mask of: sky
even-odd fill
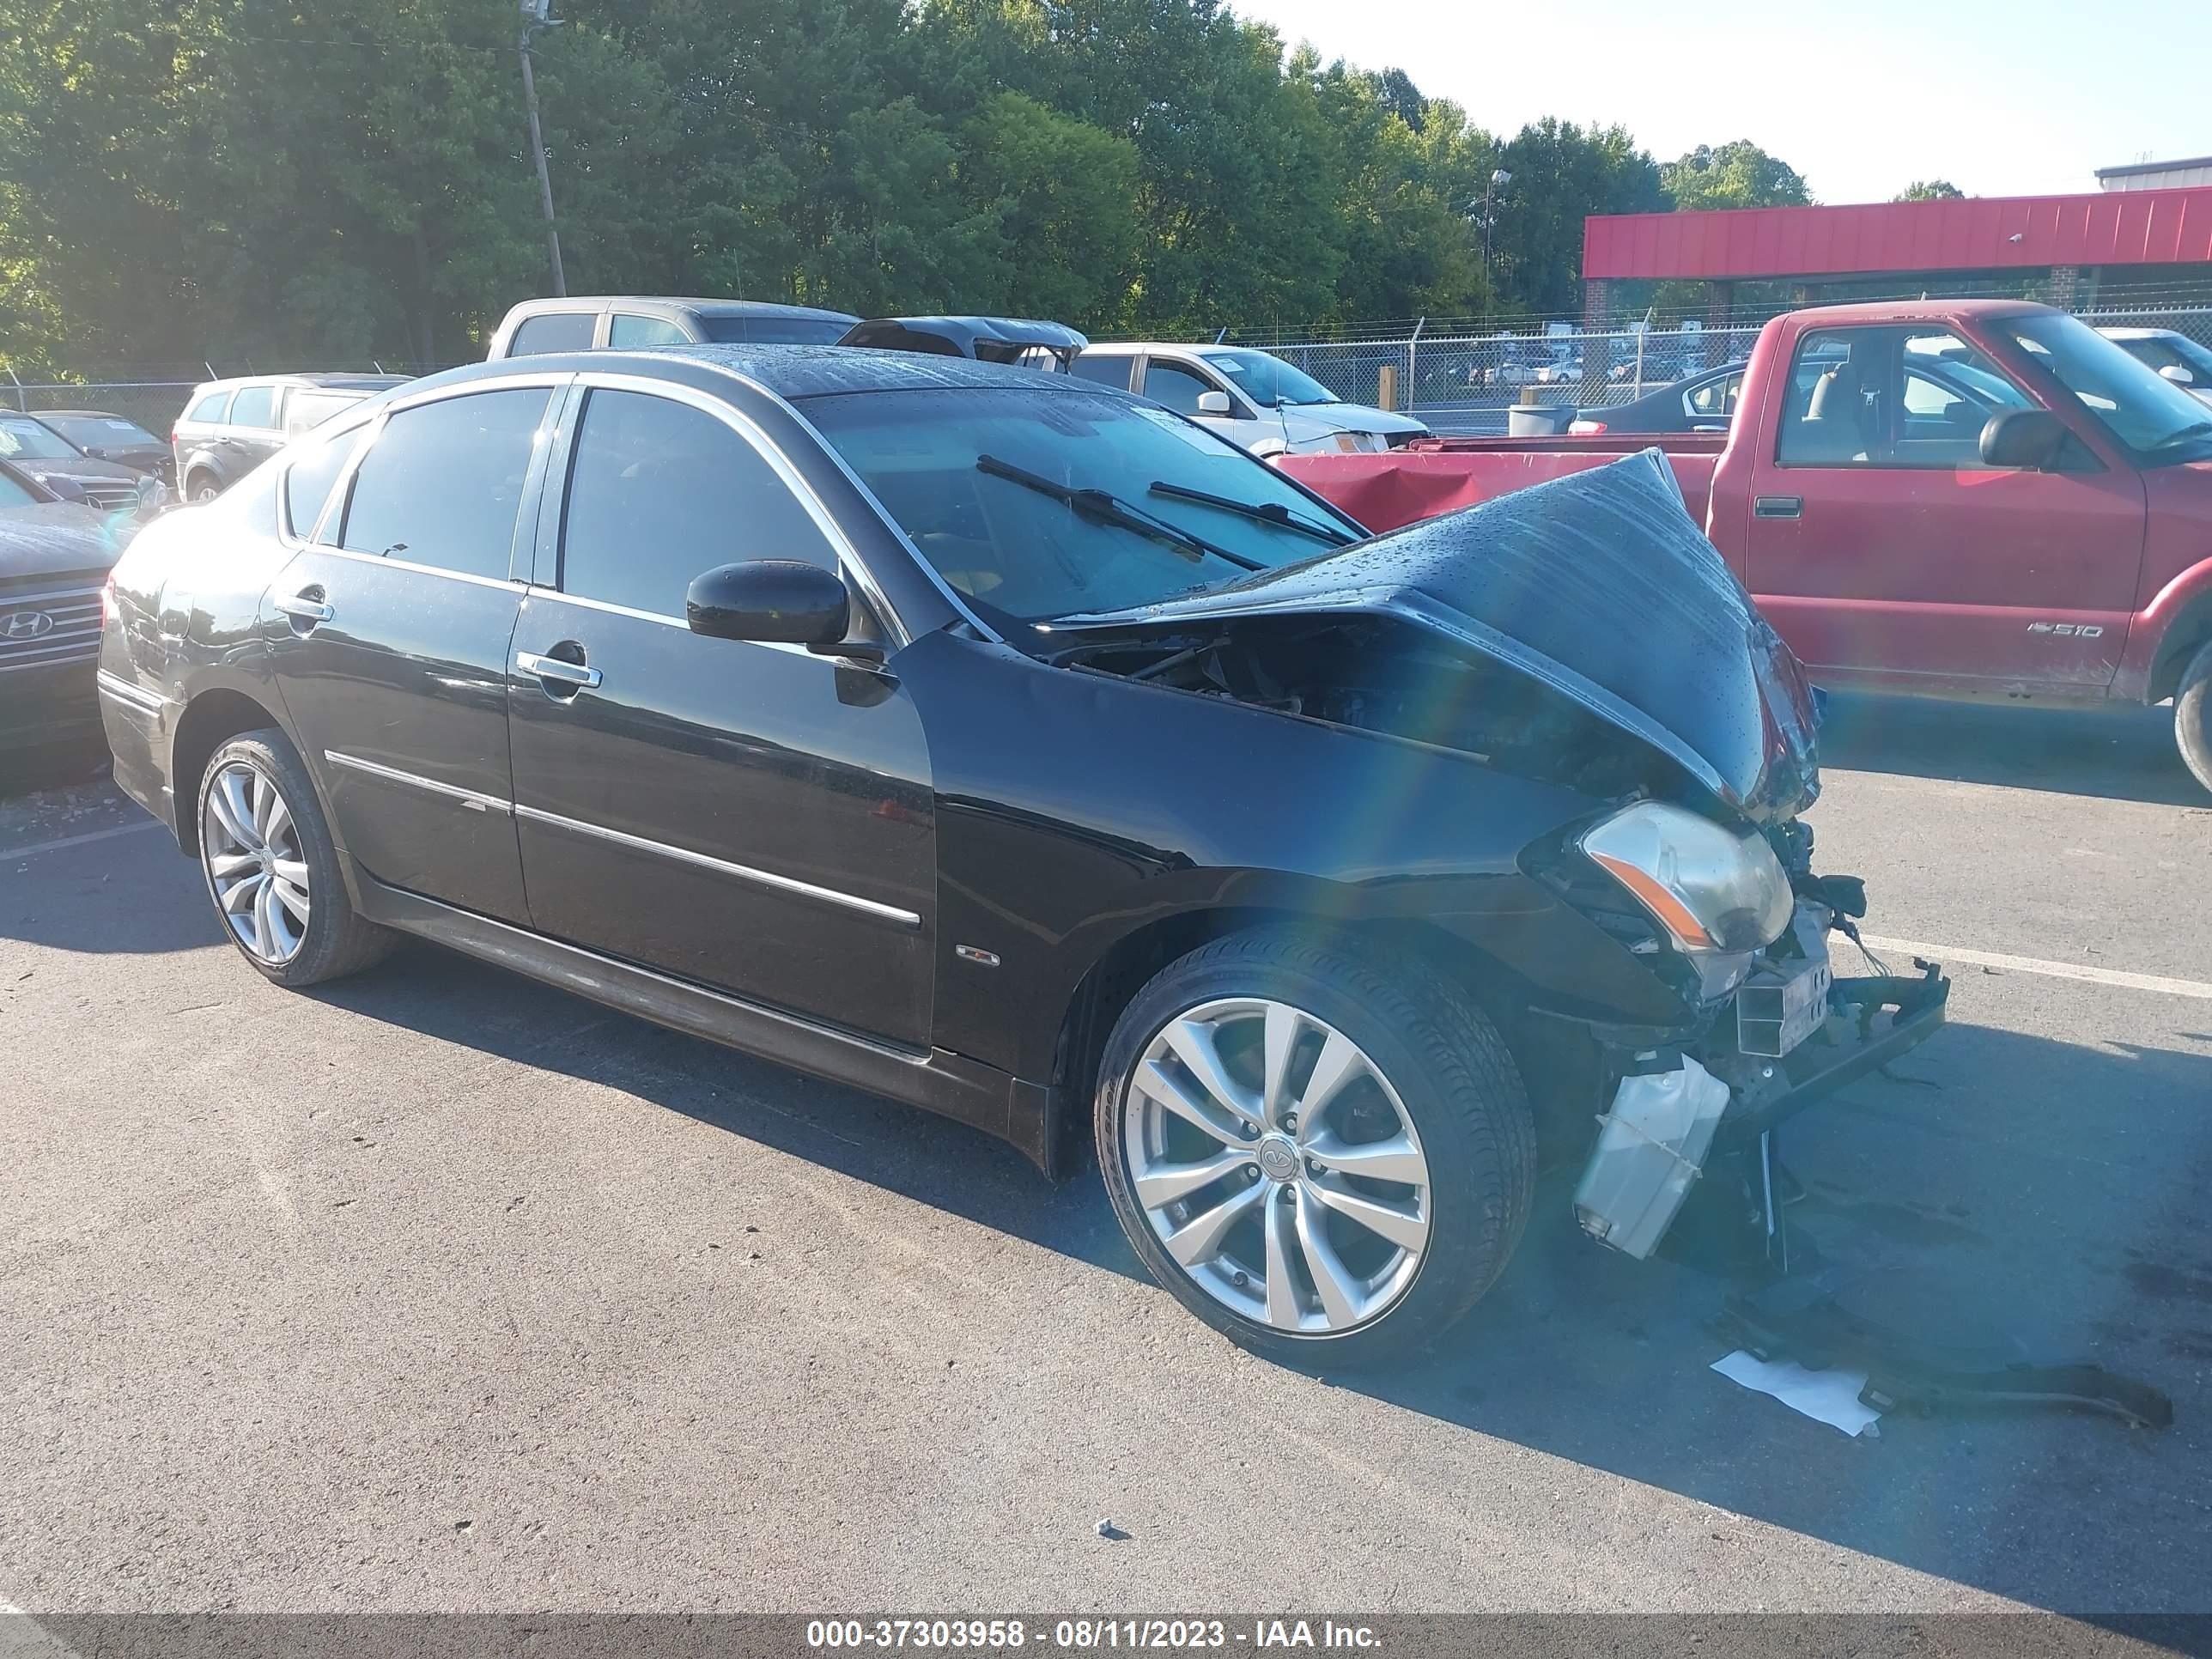
[[[1888,201],[1916,179],[1946,178],[1972,196],[2093,191],[2098,167],[2212,155],[2212,102],[2204,70],[2212,59],[2212,0],[2132,0],[2125,5],[2077,0],[1867,0],[1787,5],[1722,0],[1663,6],[1602,0],[1228,0],[1230,9],[1364,69],[1404,68],[1424,94],[1459,102],[1477,125],[1506,137],[1542,115],[1626,127],[1656,161],[1669,161],[1699,145],[1747,137],[1799,170],[1821,203]]]

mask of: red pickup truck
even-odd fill
[[[1730,430],[1710,434],[1428,441],[1387,453],[1285,457],[1279,465],[1376,531],[1388,530],[1656,446],[1669,458],[1690,512],[1819,682],[1931,695],[2176,704],[2176,738],[2195,776],[2212,789],[2212,410],[2069,314],[2028,302],[1959,300],[1826,307],[1786,313],[1766,325],[1750,357]]]

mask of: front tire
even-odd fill
[[[1257,930],[1213,941],[1170,964],[1138,992],[1115,1026],[1103,1055],[1096,1113],[1098,1159],[1118,1221],[1148,1270],[1189,1310],[1251,1351],[1289,1363],[1352,1370],[1404,1358],[1436,1340],[1494,1283],[1516,1245],[1534,1198],[1535,1132],[1526,1092],[1497,1030],[1462,993],[1437,981],[1395,974],[1358,948]]]
[[[298,752],[281,731],[267,729],[235,736],[216,749],[203,775],[198,799],[199,859],[210,898],[228,936],[250,964],[274,983],[300,988],[357,972],[390,952],[397,936],[361,917],[351,905],[340,870],[337,845]]]
[[[2197,653],[2181,675],[2175,698],[2175,730],[2178,747],[2191,772],[2205,789],[2212,790],[2212,641],[2208,641]]]

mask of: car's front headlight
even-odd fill
[[[1732,988],[1752,954],[1778,939],[1790,922],[1795,902],[1788,877],[1763,836],[1740,836],[1705,817],[1665,803],[1645,801],[1629,806],[1586,831],[1578,843],[1583,852],[1624,887],[1668,933],[1677,948],[1698,965],[1702,983],[1710,996]]]

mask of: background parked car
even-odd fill
[[[78,501],[103,512],[133,512],[158,506],[166,496],[166,488],[158,479],[115,462],[91,458],[32,416],[0,410],[0,456],[63,501]]]
[[[1387,450],[1431,433],[1418,419],[1341,400],[1324,385],[1271,354],[1253,348],[1149,343],[1116,343],[1088,347],[1075,361],[1072,373],[1101,384],[1133,391],[1206,423],[1257,455]]]
[[[1726,431],[1734,413],[1742,385],[1745,364],[1740,361],[1659,387],[1628,402],[1581,411],[1569,427],[1569,434],[1585,434],[1610,432],[1649,433],[1686,431]]]
[[[2212,349],[2177,331],[2141,327],[2106,327],[2098,331],[2165,378],[2185,388],[2200,399],[2212,404]]]
[[[834,344],[861,319],[851,313],[799,306],[731,299],[620,295],[568,297],[524,301],[511,308],[492,337],[487,359],[600,348],[630,349],[684,343]]]
[[[175,474],[183,499],[198,502],[213,498],[297,435],[349,405],[404,381],[406,377],[389,374],[307,374],[234,379],[206,382],[196,389],[172,432]]]
[[[81,501],[65,500],[16,464],[0,461],[0,752],[93,738],[101,732],[94,673],[103,620],[101,593],[110,570],[136,527],[136,520],[105,514]]]
[[[112,462],[159,477],[173,486],[175,483],[173,453],[162,440],[134,422],[108,410],[60,409],[31,411],[31,416],[91,459]]]

